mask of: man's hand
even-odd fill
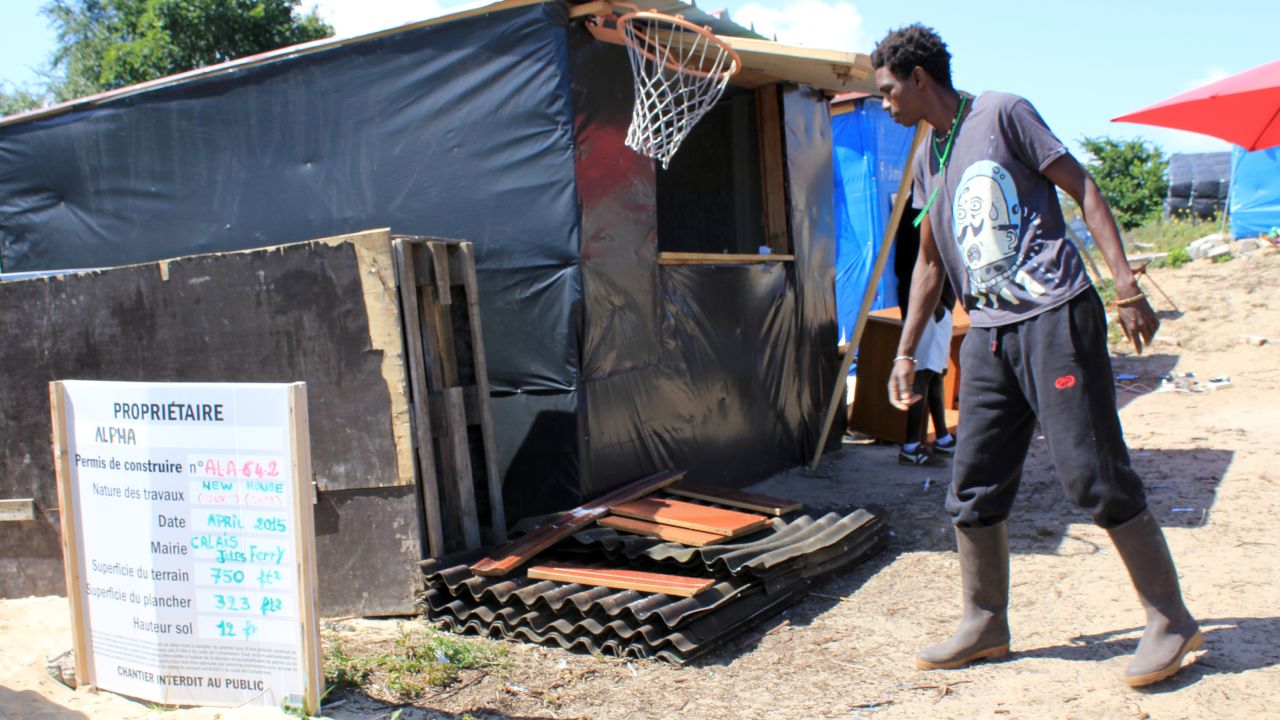
[[[920,395],[913,392],[915,369],[915,362],[906,358],[901,358],[895,361],[890,377],[888,386],[889,400],[894,407],[905,411],[913,404],[921,399]]]
[[[1125,335],[1133,344],[1137,354],[1141,355],[1145,347],[1149,345],[1159,327],[1159,320],[1144,296],[1125,305],[1118,304],[1124,298],[1118,296],[1117,308],[1120,325]],[[1141,296],[1141,292],[1130,294],[1129,297]]]

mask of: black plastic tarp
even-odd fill
[[[1165,215],[1178,216],[1206,219],[1225,210],[1229,192],[1231,173],[1231,153],[1227,152],[1206,153],[1173,154],[1169,157],[1168,174],[1169,188],[1165,203]]]
[[[567,5],[554,2],[507,9],[353,41],[179,83],[45,118],[0,127],[0,261],[7,272],[112,265],[199,253],[260,247],[382,226],[396,233],[459,238],[475,242],[482,317],[507,515],[512,520],[556,509],[666,466],[687,469],[691,478],[741,485],[808,458],[836,371],[830,123],[821,94],[792,86],[781,93],[793,263],[690,267],[659,266],[654,162],[623,147],[633,97],[626,51],[597,41],[567,18]]]
[[[546,2],[362,40],[137,94],[84,110],[0,128],[0,261],[5,272],[116,265],[198,253],[267,246],[375,227],[390,227],[397,233],[461,238],[475,242],[490,379],[505,459],[526,461],[531,472],[553,476],[553,486],[577,485],[574,441],[525,446],[531,434],[545,439],[547,426],[574,433],[578,382],[579,240],[564,5]]]

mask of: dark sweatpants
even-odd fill
[[[961,346],[960,420],[963,425],[953,463],[953,478],[946,505],[957,527],[986,527],[1007,519],[1021,479],[1023,465],[1037,420],[1048,442],[1051,455],[1066,492],[1076,504],[1090,513],[1097,524],[1107,529],[1124,523],[1146,509],[1143,484],[1131,467],[1116,408],[1114,380],[1107,348],[1105,312],[1096,293],[1090,288],[1064,304],[1026,320],[995,328],[971,328]]]

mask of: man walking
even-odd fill
[[[1075,200],[1115,279],[1120,324],[1139,354],[1157,330],[1158,321],[1132,276],[1112,214],[1098,187],[1025,99],[1002,93],[963,94],[952,87],[949,50],[934,31],[918,24],[890,32],[871,55],[885,109],[902,125],[926,122],[932,127],[915,158],[915,200],[920,212],[921,244],[911,282],[909,308],[932,308],[937,304],[944,274],[963,298],[972,323],[961,350],[960,414],[966,427],[957,445],[947,503],[956,530],[963,591],[963,616],[953,637],[919,652],[916,663],[923,669],[953,668],[1008,654],[1009,559],[1006,527],[1035,425],[1039,422],[1065,490],[1109,534],[1125,564],[1147,615],[1146,629],[1125,675],[1129,686],[1150,685],[1178,672],[1186,654],[1204,644],[1198,625],[1184,605],[1174,565],[1161,529],[1148,509],[1143,484],[1131,468],[1116,409],[1104,311],[1075,247],[1068,241],[1056,192],[1059,187]],[[909,311],[889,383],[890,402],[903,410],[920,399],[912,391],[915,363],[913,355],[929,314]]]

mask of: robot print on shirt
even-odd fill
[[[1045,288],[1022,269],[1017,250],[1021,229],[1022,208],[1014,185],[1007,171],[991,160],[981,160],[970,165],[962,175],[953,204],[953,225],[954,237],[968,272],[970,294],[977,299],[978,307],[996,307],[998,298],[1015,305],[1021,302],[1020,296],[1034,298],[1044,294]],[[1014,288],[1022,289],[1022,293],[1015,294]]]

